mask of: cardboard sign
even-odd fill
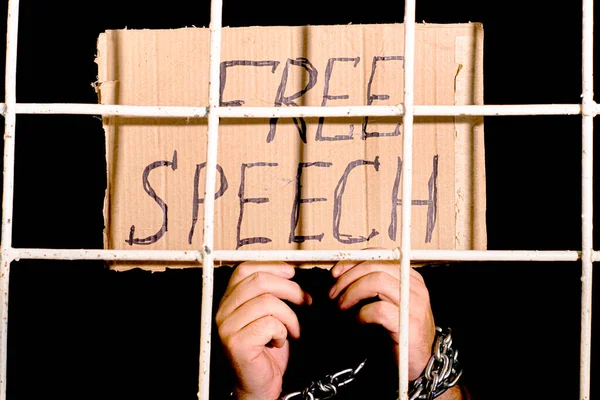
[[[248,250],[267,249],[359,249],[369,247],[393,248],[400,246],[403,123],[401,117],[220,119],[215,212],[215,248]],[[263,106],[333,106],[401,104],[403,99],[404,33],[402,24],[373,25],[223,28],[220,79],[220,103],[228,107]],[[105,207],[105,248],[110,249],[200,249],[202,245],[204,183],[206,167],[207,119],[105,117],[108,184]],[[486,249],[483,117],[415,117],[413,158],[412,249]],[[172,30],[114,30],[101,34],[98,41],[98,93],[101,104],[192,106],[208,106],[209,30],[203,27]],[[416,24],[415,105],[483,104],[483,29],[479,23],[443,25]],[[134,265],[146,268],[162,267],[143,263]]]

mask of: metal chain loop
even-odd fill
[[[435,399],[457,383],[461,376],[463,371],[458,361],[458,351],[452,348],[452,338],[450,328],[445,331],[436,326],[436,337],[433,349],[433,354],[424,371],[417,379],[410,383],[409,388],[409,400],[428,400]]]
[[[431,400],[436,398],[452,387],[457,384],[462,374],[462,368],[458,360],[458,351],[452,348],[452,338],[450,329],[444,330],[436,326],[436,336],[433,348],[433,354],[423,372],[416,380],[410,382],[408,392],[409,400]],[[280,400],[325,400],[337,396],[339,388],[352,382],[368,360],[364,360],[356,369],[346,369],[312,383],[302,391],[290,393],[280,398]]]
[[[354,369],[346,369],[338,372],[332,375],[328,375],[324,378],[312,383],[302,391],[294,392],[281,397],[281,400],[290,400],[294,399],[303,400],[322,400],[329,399],[337,395],[339,388],[352,382],[366,363],[366,359]]]

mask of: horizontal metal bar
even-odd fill
[[[484,105],[438,106],[414,105],[414,112],[415,116],[515,116],[538,115],[576,115],[581,114],[582,110],[581,105],[575,104],[529,104],[527,105]]]
[[[263,261],[288,261],[293,262],[316,261],[330,261],[353,260],[357,261],[378,260],[400,260],[400,254],[399,250],[264,250],[217,250],[213,252],[216,260],[220,260],[234,262],[239,262],[248,260]]]
[[[387,106],[350,106],[344,107],[336,106],[330,107],[310,106],[288,107],[219,107],[215,111],[220,118],[263,118],[286,117],[339,117],[362,116],[401,116],[404,114],[402,105],[389,105]]]
[[[17,103],[16,108],[16,114],[57,114],[90,115],[142,117],[193,118],[203,118],[207,116],[207,107],[202,107],[155,106],[139,106],[117,105],[87,104],[70,104],[48,103],[39,104],[31,103]]]
[[[581,256],[581,252],[575,251],[545,251],[523,250],[519,251],[487,250],[413,250],[411,253],[411,260],[430,261],[545,261],[575,261],[579,260]]]
[[[181,261],[202,262],[202,252],[191,250],[186,251],[172,250],[86,250],[64,249],[37,249],[13,248],[9,253],[14,260],[25,259],[89,260],[140,261]],[[260,261],[288,261],[292,262],[315,261],[329,261],[352,260],[358,261],[377,260],[400,260],[399,249],[391,250],[216,250],[212,253],[215,260],[234,262],[239,262],[251,260]],[[533,251],[469,250],[411,250],[411,261],[563,261],[576,261],[580,259],[580,252],[574,251]],[[600,260],[600,253],[595,251],[594,256],[595,260]]]
[[[142,261],[180,261],[201,262],[202,258],[201,252],[197,251],[157,250],[106,250],[62,249],[36,249],[14,248],[9,252],[13,260],[26,259],[45,259],[68,260],[89,260]]]
[[[197,118],[205,118],[208,114],[207,107],[144,106],[85,104],[39,103],[17,103],[15,107],[17,114],[60,114],[144,117]],[[322,117],[375,116],[400,116],[404,115],[403,106],[399,105],[379,106],[319,107],[217,107],[214,112],[221,118],[227,118]],[[414,116],[498,116],[539,115],[577,115],[582,113],[582,107],[578,104],[531,104],[527,105],[474,105],[470,106],[414,105]],[[0,103],[0,107],[3,115],[6,108],[4,103]],[[597,105],[591,108],[597,114],[600,109]]]
[[[326,250],[287,250],[277,251],[273,250],[260,251],[241,250],[229,251],[214,251],[215,259],[238,262],[247,260],[268,261],[329,261],[352,260],[358,261],[377,260],[400,260],[400,250],[356,250],[348,251]],[[580,257],[580,253],[575,251],[494,251],[472,250],[411,250],[411,261],[547,261],[577,261]]]
[[[203,118],[208,116],[207,107],[144,106],[85,104],[33,103],[17,103],[16,108],[16,114],[85,114],[111,116],[115,115],[126,116],[169,117],[194,118]],[[403,115],[402,106],[389,105],[391,106],[324,107],[219,107],[214,110],[218,117],[229,118],[257,118],[322,116],[329,117],[362,116],[399,116]],[[0,103],[1,110],[5,110],[5,103]]]
[[[255,118],[324,116],[325,117],[370,116],[404,116],[403,104],[394,106],[359,106],[337,107],[295,107],[279,108],[257,107],[220,107],[216,111],[220,118]],[[413,108],[415,116],[499,116],[504,115],[508,116],[529,115],[581,115],[582,109],[580,104],[532,104],[530,105],[465,105],[460,106],[450,105],[415,105]]]

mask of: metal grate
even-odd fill
[[[431,261],[582,261],[581,329],[580,348],[580,399],[590,399],[590,390],[592,270],[593,262],[600,259],[600,253],[593,250],[592,237],[592,215],[593,119],[600,109],[593,99],[593,0],[583,0],[582,65],[582,104],[544,104],[457,106],[423,106],[414,104],[415,0],[406,0],[404,17],[405,41],[404,100],[402,105],[390,106],[259,108],[247,107],[243,109],[219,107],[219,75],[222,17],[222,0],[211,0],[209,107],[163,107],[121,106],[86,104],[25,104],[16,102],[16,80],[19,0],[9,0],[8,4],[5,103],[0,105],[5,120],[3,202],[0,284],[2,300],[0,307],[0,400],[6,399],[8,289],[11,262],[20,259],[195,261],[203,265],[203,283],[201,321],[199,384],[199,400],[208,400],[209,386],[214,262],[221,260],[237,261],[258,260],[314,261],[321,260],[398,260],[401,266],[400,309],[400,353],[408,350],[408,313],[410,260]],[[202,251],[169,251],[34,249],[12,248],[12,230],[15,148],[15,123],[17,114],[67,114],[143,116],[204,117],[208,119],[207,177],[206,182],[204,240]],[[247,118],[321,116],[402,116],[404,125],[402,198],[407,200],[402,202],[402,239],[400,248],[392,250],[343,251],[213,251],[214,227],[214,202],[219,124],[221,118]],[[415,116],[455,116],[460,115],[483,116],[532,115],[582,115],[582,223],[581,227],[582,251],[484,251],[412,250],[410,241],[412,176],[412,144],[413,120]],[[400,399],[407,400],[408,363],[406,357],[400,361],[399,371]]]

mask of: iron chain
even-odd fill
[[[331,375],[327,375],[324,379],[313,382],[302,391],[294,392],[281,397],[281,400],[291,400],[295,399],[310,400],[322,400],[329,399],[337,395],[339,388],[352,382],[366,363],[366,359],[359,364],[357,368],[353,369],[346,369]]]
[[[457,384],[462,374],[462,368],[457,360],[458,352],[452,346],[452,338],[450,328],[445,331],[436,326],[436,336],[433,348],[433,354],[422,374],[409,384],[409,400],[431,400],[436,398],[452,387]],[[281,397],[280,400],[324,400],[336,397],[339,388],[352,382],[368,360],[365,359],[357,368],[344,370],[332,375],[327,375],[324,379],[313,382],[303,390],[290,393]]]
[[[409,400],[428,400],[435,399],[457,383],[462,374],[462,368],[457,360],[458,351],[452,348],[452,338],[450,328],[445,331],[436,326],[436,337],[433,349],[433,354],[422,374],[409,385]]]

